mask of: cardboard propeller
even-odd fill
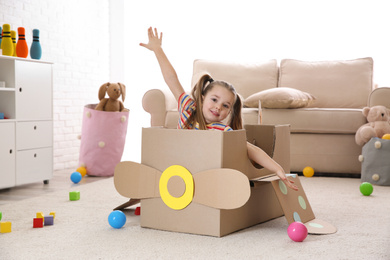
[[[117,163],[114,174],[114,184],[118,192],[125,197],[131,198],[130,202],[124,204],[130,205],[139,202],[139,199],[143,199],[161,197],[165,204],[171,208],[177,210],[183,209],[192,202],[219,209],[233,209],[241,207],[248,201],[251,192],[249,179],[246,175],[237,170],[224,168],[208,170],[196,173],[192,175],[187,169],[179,165],[173,165],[169,167],[163,172],[151,167],[131,161]]]

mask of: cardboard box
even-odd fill
[[[260,147],[283,167],[287,173],[290,169],[290,146],[289,134],[290,129],[288,125],[271,126],[263,125],[245,126],[246,130],[230,131],[231,132],[213,131],[184,130],[157,128],[144,128],[142,134],[142,155],[141,164],[130,162],[120,162],[115,169],[114,183],[118,192],[125,197],[132,198],[129,202],[122,205],[124,207],[132,205],[140,199],[142,208],[141,221],[142,227],[171,231],[214,236],[219,237],[283,215],[287,212],[286,217],[290,224],[298,218],[304,223],[315,219],[298,177],[294,180],[301,190],[295,193],[291,190],[283,189],[284,184],[271,172],[257,165],[253,165],[247,156],[247,140]],[[177,205],[182,203],[187,195],[191,195],[186,206]],[[298,205],[303,200],[305,205],[305,209]]]

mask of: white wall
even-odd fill
[[[53,62],[54,103],[54,169],[75,168],[78,162],[80,143],[78,136],[81,132],[81,123],[83,108],[85,104],[98,102],[98,89],[102,83],[109,81],[109,0],[33,0],[0,0],[0,24],[9,23],[14,31],[19,27],[25,27],[28,46],[32,41],[32,29],[36,28],[40,30],[40,41],[43,49],[42,60]]]
[[[150,0],[146,1],[125,1],[125,21],[126,31],[125,38],[127,55],[126,60],[131,72],[135,69],[133,80],[138,80],[139,75],[148,75],[146,84],[153,78],[160,80],[154,57],[138,46],[139,41],[147,41],[146,29],[150,26],[156,27],[164,33],[163,46],[184,84],[190,84],[193,60],[199,58],[238,61],[252,61],[289,58],[307,60],[351,59],[370,56],[374,58],[376,79],[380,84],[390,86],[390,75],[386,72],[390,66],[390,38],[388,34],[388,9],[386,0],[367,1],[363,0],[272,0],[242,0],[238,2],[234,0],[202,0],[192,1],[170,0]]]
[[[140,161],[141,126],[149,126],[149,115],[143,111],[141,102],[143,94],[150,88],[166,88],[153,54],[139,46],[139,42],[147,41],[146,29],[153,25],[164,32],[163,46],[176,69],[184,87],[190,88],[193,60],[197,58],[243,61],[290,58],[308,60],[345,59],[372,56],[375,62],[375,80],[381,85],[390,86],[390,74],[386,72],[390,66],[390,38],[388,34],[388,16],[385,0],[368,1],[336,0],[322,1],[292,0],[243,0],[239,2],[230,0],[199,0],[195,1],[167,0],[129,1],[117,0],[0,0],[0,24],[9,23],[14,30],[21,26],[26,28],[26,39],[31,44],[33,28],[41,30],[41,42],[43,49],[43,60],[54,62],[54,168],[58,170],[77,167],[79,152],[82,114],[84,105],[98,102],[97,92],[100,85],[107,81],[123,81],[127,87],[126,107],[130,108],[130,121],[123,160]],[[119,16],[109,18],[114,13]],[[124,21],[124,29],[119,25]]]
[[[141,100],[143,95],[149,88],[167,88],[153,53],[139,46],[139,42],[147,42],[147,27],[152,26],[163,32],[163,48],[174,67],[184,88],[189,90],[191,82],[193,59],[206,59],[249,62],[276,59],[280,60],[286,58],[306,60],[337,60],[361,58],[370,56],[374,58],[374,80],[381,86],[390,86],[390,53],[389,48],[390,44],[387,0],[368,1],[362,0],[249,0],[200,0],[194,1],[172,0],[150,0],[146,1],[125,1],[125,54],[125,80],[132,95],[127,101],[131,111],[130,135],[126,143],[124,159],[138,160],[140,152],[141,127],[149,125],[149,116],[142,110]]]

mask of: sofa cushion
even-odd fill
[[[235,88],[237,92],[245,98],[259,91],[277,87],[278,81],[278,68],[276,59],[265,62],[255,63],[239,63],[203,60],[194,60],[192,82],[192,86],[194,86],[201,76],[205,74],[210,74],[214,80],[222,80],[231,83]]]
[[[265,90],[258,92],[250,96],[244,100],[244,106],[247,107],[254,108],[259,107],[259,100],[261,103],[261,108],[275,108],[279,109],[288,108],[300,108],[305,107],[311,104],[316,98],[312,95],[306,92],[290,88],[279,87]]]
[[[373,87],[373,62],[372,58],[363,58],[359,59],[342,61],[303,61],[288,59],[281,60],[280,66],[279,87],[288,87],[298,89],[312,94],[317,98],[316,102],[309,107],[332,108],[362,108],[367,105],[367,99]]]
[[[362,109],[347,109],[327,108],[329,109],[321,108],[302,108],[298,109],[262,109],[261,114],[261,124],[291,124],[291,133],[315,133],[338,134],[355,134],[358,128],[362,125],[366,123],[366,120],[362,113]]]

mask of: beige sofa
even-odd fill
[[[303,61],[288,59],[281,60],[279,64],[276,60],[253,64],[234,63],[203,60],[195,60],[193,73],[192,86],[203,73],[209,73],[213,78],[227,81],[233,84],[244,100],[243,119],[245,124],[291,124],[291,172],[301,172],[305,166],[312,166],[318,175],[326,174],[331,176],[342,175],[360,175],[361,165],[357,158],[361,153],[361,148],[355,142],[354,136],[358,128],[367,122],[362,113],[362,107],[382,104],[390,108],[390,88],[373,89],[373,62],[372,57],[352,60],[336,61]],[[143,107],[151,116],[151,126],[163,126],[169,128],[176,128],[178,119],[177,105],[173,96],[166,86],[165,90],[152,89],[143,96]]]

